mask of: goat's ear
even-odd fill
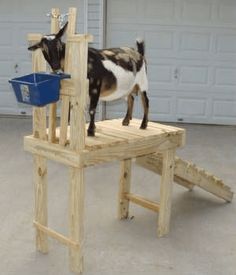
[[[65,23],[65,24],[59,31],[56,35],[57,40],[58,39],[61,38],[64,34],[68,24],[68,22]]]
[[[39,48],[41,48],[41,42],[37,43],[36,44],[29,47],[28,48],[29,51],[34,51]]]

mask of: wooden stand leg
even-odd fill
[[[70,270],[78,274],[83,273],[83,248],[84,226],[84,169],[70,168],[70,180],[69,209],[70,213],[69,214],[69,231],[70,239],[75,242],[80,244],[78,247],[70,247],[69,250]]]
[[[171,149],[170,149],[163,153],[163,164],[161,181],[160,194],[160,205],[158,223],[158,236],[161,237],[169,233],[169,227],[171,212],[171,201],[173,182],[175,160],[174,162],[175,154],[175,150]]]
[[[120,219],[127,219],[129,214],[129,201],[125,196],[126,193],[130,193],[130,189],[131,173],[131,159],[128,159],[126,160],[121,161],[121,171],[120,176],[119,195],[118,215],[119,220]]]
[[[38,156],[34,156],[34,168],[35,174],[34,172],[35,190],[35,221],[40,224],[44,226],[47,226],[48,215],[47,212],[47,168],[46,159],[42,157]],[[47,234],[46,234],[41,231],[37,229],[36,230],[36,246],[37,250],[43,253],[47,253],[48,251],[48,241]]]

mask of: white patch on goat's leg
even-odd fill
[[[146,66],[145,62],[144,62],[139,72],[137,72],[135,79],[135,84],[137,84],[138,85],[140,90],[143,91],[148,91],[148,81],[147,77]]]
[[[98,92],[98,90],[96,89],[92,89],[92,94],[97,94]]]

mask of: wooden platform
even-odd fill
[[[59,127],[56,132],[57,143],[53,144],[46,140],[41,140],[32,136],[25,136],[24,143],[25,150],[34,154],[38,155],[75,167],[84,167],[110,161],[128,159],[140,156],[142,156],[168,149],[173,149],[184,145],[185,141],[185,132],[183,129],[156,123],[149,122],[148,128],[145,130],[139,129],[141,121],[137,119],[132,120],[129,126],[122,126],[122,119],[116,119],[112,120],[102,121],[96,123],[96,137],[85,137],[85,149],[78,153],[70,149],[70,127],[68,127],[67,138],[67,146],[63,147],[58,144],[60,133]]]

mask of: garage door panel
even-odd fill
[[[182,97],[178,97],[177,100],[177,116],[179,116],[185,118],[189,116],[200,117],[206,117],[207,115],[207,99],[205,98],[196,98],[192,97],[190,98]]]
[[[136,0],[128,0],[130,1],[124,0],[118,0],[120,1],[114,0],[116,1],[110,1],[108,7],[108,13],[113,19],[112,23],[126,23],[127,20],[130,24],[130,21],[131,19],[134,24],[136,21],[136,17],[138,12],[137,8],[138,8],[136,4]]]
[[[128,46],[134,46],[135,44],[135,42],[138,36],[136,32],[130,31],[126,30],[128,31],[113,31],[111,37],[110,35],[110,40],[109,47],[113,47]]]
[[[148,40],[148,49],[160,50],[161,49],[173,50],[174,48],[174,31],[171,31],[162,30],[158,31],[153,31],[147,32],[146,30],[144,37],[147,42]]]
[[[169,95],[164,96],[159,94],[158,96],[158,94],[154,97],[155,96],[150,97],[150,120],[158,115],[158,117],[161,116],[167,116],[172,112],[173,106],[173,96]],[[166,93],[168,94],[167,91]]]
[[[215,71],[215,76],[214,81],[215,85],[220,86],[228,86],[232,87],[233,86],[236,90],[236,67],[231,68],[223,67],[217,67]]]
[[[32,23],[20,22],[22,23],[18,23],[15,29],[15,45],[17,53],[24,53],[28,52],[27,48],[28,48],[29,44],[28,46],[27,35],[30,33],[47,33],[49,32],[48,27],[49,27],[48,23]]]
[[[11,25],[7,23],[1,23],[0,21],[0,38],[1,36],[0,43],[0,51],[3,52],[8,52],[12,49],[13,41],[13,30]]]
[[[216,119],[218,117],[228,119],[226,118],[232,117],[230,118],[235,118],[236,114],[236,98],[234,101],[230,100],[220,99],[215,99],[213,103],[213,114]]]
[[[4,80],[7,76],[8,78],[12,73],[12,69],[13,65],[12,60],[8,59],[9,58],[5,59],[1,58],[0,65],[0,78],[4,78]]]
[[[143,5],[143,13],[142,20],[143,18],[145,23],[146,20],[145,19],[147,19],[148,23],[152,23],[162,21],[164,20],[165,21],[169,19],[169,18],[173,18],[175,15],[175,2],[174,0],[158,1],[154,0],[151,0],[143,2],[140,4]]]
[[[24,75],[32,73],[32,62],[31,64],[30,60],[26,59],[28,60],[19,60],[19,72],[18,70],[19,75]]]
[[[180,84],[203,85],[208,85],[208,74],[209,69],[208,67],[190,66],[183,66],[181,67],[180,68]]]
[[[162,83],[168,83],[168,84],[172,82],[172,78],[173,72],[172,74],[173,69],[172,66],[168,65],[148,65],[148,77],[151,83],[152,82],[156,82],[161,84]]]
[[[197,32],[191,31],[193,32],[185,32],[181,33],[180,38],[180,45],[179,50],[182,51],[193,51],[208,52],[210,51],[211,33],[206,32],[208,33]]]
[[[182,2],[182,9],[181,16],[182,20],[186,21],[189,23],[204,22],[208,23],[211,21],[212,15],[212,10],[213,6],[211,3],[211,1],[203,0],[193,1],[185,0],[183,1]]]
[[[14,102],[14,106],[16,106],[17,103],[15,102],[16,100],[14,93],[9,91],[10,92],[0,92],[0,108],[3,107],[11,107],[13,106],[12,102]]]
[[[236,54],[236,34],[218,34],[217,37],[216,45],[217,49],[217,53],[224,54]]]
[[[236,24],[236,2],[232,0],[223,0],[225,1],[220,1],[218,8],[218,16],[219,20],[223,22],[224,23],[229,23]]]

